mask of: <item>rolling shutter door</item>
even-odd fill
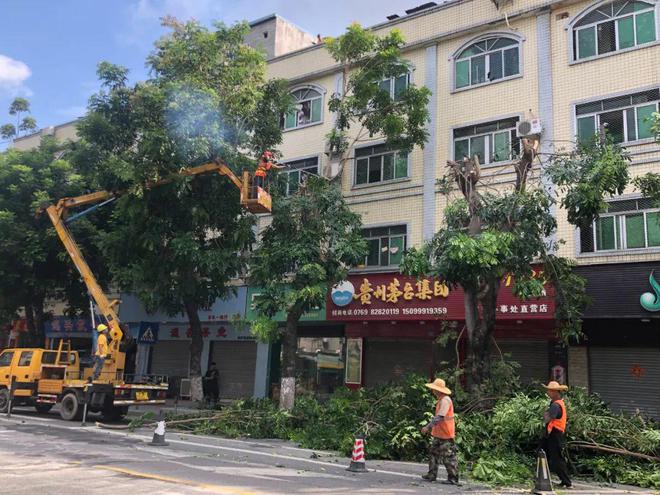
[[[161,341],[154,345],[151,357],[150,373],[158,375],[166,375],[171,378],[175,377],[182,378],[187,378],[189,375],[190,349],[190,341]]]
[[[252,341],[237,341],[219,342],[213,342],[212,359],[216,364],[219,371],[219,390],[220,398],[244,398],[253,397],[254,391],[257,345]]]
[[[509,360],[516,362],[521,366],[517,370],[522,384],[529,384],[533,382],[547,382],[550,375],[549,352],[549,346],[547,341],[520,340],[498,339],[497,344],[503,354],[510,354]],[[499,354],[496,349],[493,349],[493,357],[499,359]]]
[[[367,339],[365,343],[364,370],[365,374],[364,385],[371,387],[401,380],[408,373],[416,373],[428,377],[432,367],[433,351],[433,344],[427,340],[383,340]]]
[[[632,413],[639,409],[645,415],[660,419],[660,348],[650,348],[590,347],[589,349],[591,391],[599,394],[603,400],[616,410]]]

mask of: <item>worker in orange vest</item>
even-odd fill
[[[433,438],[430,449],[429,472],[421,477],[427,481],[436,481],[439,463],[443,462],[449,478],[441,483],[460,486],[459,479],[457,452],[455,441],[455,427],[453,402],[450,397],[451,391],[446,385],[444,380],[439,378],[426,385],[433,393],[437,400],[434,416],[430,422],[420,430],[425,434],[430,433]]]
[[[283,166],[277,165],[272,152],[267,150],[263,152],[263,153],[257,164],[257,169],[254,175],[254,180],[253,184],[255,188],[258,187],[264,187],[266,177],[268,172],[271,168],[280,169],[286,168]]]
[[[547,385],[543,385],[551,401],[550,405],[544,414],[545,434],[541,443],[543,449],[547,455],[549,468],[559,476],[561,483],[559,486],[565,488],[572,488],[572,483],[569,477],[567,465],[562,453],[567,422],[567,411],[566,406],[562,398],[561,392],[568,390],[568,386],[559,384],[557,381],[550,381]]]

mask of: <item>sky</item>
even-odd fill
[[[216,19],[229,24],[243,20],[254,20],[273,13],[278,14],[314,35],[337,36],[354,20],[367,27],[384,21],[387,14],[397,13],[403,16],[404,10],[425,2],[421,0],[335,0],[320,7],[318,2],[310,0],[103,0],[0,0],[0,125],[15,120],[8,113],[9,103],[17,96],[27,97],[30,102],[32,115],[40,128],[67,122],[83,115],[88,99],[99,87],[95,72],[97,63],[105,60],[128,67],[132,81],[141,80],[148,76],[145,59],[152,49],[154,41],[164,34],[159,18],[171,15],[183,20],[193,18],[209,26]]]

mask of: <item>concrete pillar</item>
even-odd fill
[[[268,380],[270,361],[270,344],[268,344],[257,342],[257,351],[255,371],[255,377],[253,398],[263,398],[267,397],[268,391]]]
[[[436,100],[437,92],[437,45],[433,45],[426,48],[425,59],[425,79],[424,84],[431,92],[428,108],[430,120],[427,127],[429,138],[424,148],[423,159],[423,223],[422,232],[424,241],[430,240],[435,233],[436,225],[436,199],[435,195],[437,156],[437,104]]]
[[[582,387],[589,391],[589,373],[588,350],[587,346],[572,346],[568,348],[568,379],[570,387]]]

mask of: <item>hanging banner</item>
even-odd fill
[[[332,288],[327,299],[327,319],[331,321],[410,320],[465,320],[464,300],[464,292],[459,288],[451,289],[439,279],[427,278],[418,279],[397,274],[378,274],[351,275],[348,280]],[[502,282],[497,302],[497,319],[503,320],[554,319],[555,310],[554,293],[551,286],[546,287],[545,294],[537,299],[522,301],[514,296],[512,291],[513,281],[506,277]]]

